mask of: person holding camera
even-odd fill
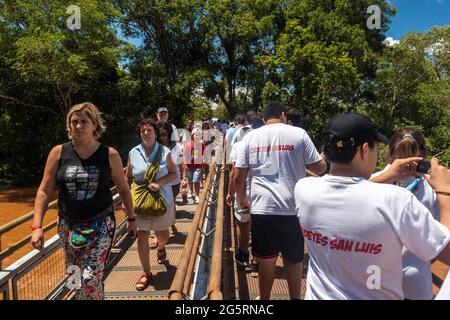
[[[411,128],[404,128],[395,132],[390,141],[389,146],[389,163],[384,170],[372,175],[371,181],[392,183],[407,189],[429,210],[435,220],[439,220],[439,205],[435,191],[423,175],[428,173],[428,168],[429,163],[422,160],[418,161],[416,169],[412,170],[414,162],[408,167],[409,163],[402,161],[407,165],[401,170],[398,178],[392,181],[380,181],[380,176],[383,180],[383,174],[391,168],[394,162],[398,165],[400,159],[406,159],[414,157],[426,158],[427,154],[427,150],[423,134],[418,130]],[[414,300],[430,300],[433,298],[431,264],[431,261],[423,261],[409,250],[404,248],[402,253],[403,275],[403,288],[405,299]]]
[[[448,265],[450,264],[450,170],[440,165],[437,158],[431,159],[431,175],[426,178],[431,187],[434,188],[440,208],[441,223],[434,219],[429,209],[416,198],[411,191],[396,186],[368,181],[375,168],[378,157],[378,142],[389,143],[388,139],[379,133],[369,117],[353,112],[336,115],[328,122],[323,131],[323,151],[330,164],[330,174],[319,178],[302,178],[295,186],[295,205],[302,232],[307,243],[310,260],[307,278],[307,288],[305,299],[383,299],[400,300],[404,298],[402,283],[402,254],[405,247],[413,254],[424,261],[439,260]],[[378,177],[378,181],[398,181],[415,170],[421,157],[394,160],[391,167]]]

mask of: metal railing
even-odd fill
[[[225,174],[224,170],[220,170],[222,175],[220,179],[219,187],[219,191],[217,201],[217,213],[216,217],[215,230],[213,250],[212,256],[210,276],[208,288],[208,299],[213,300],[223,300],[223,294],[221,290],[222,286],[222,256],[223,250],[224,210],[225,178]]]
[[[0,272],[0,292],[3,300],[7,300],[11,299],[16,300],[56,299],[69,294],[70,290],[66,285],[67,278],[64,254],[62,246],[62,239],[57,235],[46,241],[42,250],[33,250],[29,253]],[[113,244],[117,243],[126,233],[126,218],[117,226]],[[15,227],[15,224],[20,224],[30,220],[28,214],[8,224],[7,228],[3,228],[3,230],[10,230]],[[113,197],[113,204],[116,206],[121,203],[120,195],[116,193]],[[16,248],[21,246],[17,243]],[[23,239],[30,239],[30,236]],[[22,239],[19,243],[24,242]],[[12,250],[6,253],[13,252]],[[110,262],[111,256],[108,262]]]
[[[34,214],[34,210],[33,210],[6,224],[0,227],[0,251],[1,249],[1,239],[3,235],[12,230],[16,228],[33,219]],[[4,250],[0,252],[0,271],[2,268],[2,263],[5,258],[10,256],[20,249],[29,244],[32,236],[30,232],[30,234],[18,241],[13,244]],[[43,231],[46,232],[56,227],[57,223],[57,218],[51,222],[43,227]],[[49,203],[47,211],[53,209],[57,209],[57,199]],[[114,186],[111,190],[112,194],[116,193],[117,189]]]
[[[209,173],[205,181],[204,186],[205,186],[204,191],[201,195],[199,205],[195,213],[183,250],[172,284],[169,291],[169,300],[182,300],[188,298],[188,294],[192,279],[195,260],[198,253],[202,227],[205,219],[206,210],[208,207],[208,203],[207,199],[210,191],[213,175],[217,173],[218,167],[214,161],[211,166]]]

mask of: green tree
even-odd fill
[[[267,100],[276,97],[299,111],[310,119],[310,130],[313,136],[317,136],[326,120],[336,113],[348,110],[355,110],[361,105],[372,99],[370,86],[375,78],[375,72],[382,48],[383,32],[387,29],[390,17],[396,12],[386,1],[353,1],[331,0],[322,1],[304,0],[287,1],[286,10],[286,27],[276,42],[275,53],[260,57],[258,61],[272,73],[271,81],[267,81],[263,91]],[[371,4],[378,4],[382,11],[382,28],[378,30],[368,30],[366,23],[369,16],[366,11]]]
[[[27,1],[11,0],[0,2],[0,121],[1,131],[0,140],[2,165],[0,167],[0,180],[15,184],[23,184],[37,182],[41,177],[47,155],[52,146],[67,140],[65,128],[65,116],[69,108],[75,103],[88,100],[98,105],[108,119],[108,113],[121,107],[116,89],[119,77],[117,65],[121,57],[122,44],[113,25],[118,13],[107,0],[83,0],[76,2],[81,10],[81,30],[69,30],[66,21],[69,15],[66,11],[68,6],[66,1]],[[105,140],[109,139],[108,134],[114,135],[114,126],[109,126]]]

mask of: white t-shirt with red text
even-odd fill
[[[314,145],[305,130],[281,123],[265,125],[246,134],[242,141],[242,147],[237,149],[235,168],[249,168],[248,174],[250,183],[251,197],[251,214],[274,215],[295,215],[294,187],[298,180],[306,176],[306,165],[318,162],[321,158]]]
[[[446,227],[434,219],[429,210],[410,192],[395,185],[373,183],[362,178],[330,176],[319,178],[306,178],[299,181],[295,188],[296,211],[308,249],[310,258],[305,299],[403,299],[402,280],[402,251],[404,247],[424,261],[428,261],[437,256],[450,240],[450,232]]]

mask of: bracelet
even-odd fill
[[[128,217],[127,220],[129,222],[134,222],[136,219],[136,217],[131,217],[133,218]]]
[[[439,191],[435,191],[436,194],[442,194],[440,195],[450,196],[450,192]]]
[[[32,231],[39,230],[37,229],[42,229],[42,227],[40,226],[35,226],[33,225],[30,227]]]

